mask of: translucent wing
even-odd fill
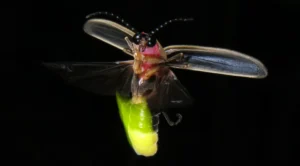
[[[258,60],[250,56],[234,51],[226,49],[207,47],[196,46],[182,45],[175,45],[169,46],[164,48],[167,54],[168,58],[180,53],[183,53],[183,57],[181,60],[170,62],[169,65],[170,67],[174,68],[198,71],[219,74],[235,76],[243,77],[256,78],[265,78],[268,74],[267,70],[263,64]]]
[[[130,95],[130,88],[131,78],[133,73],[132,66],[133,61],[122,61],[120,62],[86,62],[65,62],[45,63],[42,64],[53,71],[57,72],[66,82],[66,83],[85,90],[89,92],[92,92],[96,94],[107,95],[115,95],[117,90],[124,95]]]
[[[119,49],[132,56],[131,50],[130,49],[125,39],[125,37],[131,38],[135,33],[129,29],[121,25],[111,21],[104,19],[91,19],[86,21],[83,28],[86,33],[111,45]]]
[[[156,78],[156,85],[154,90],[150,96],[149,94],[148,101],[149,107],[153,110],[158,112],[162,111],[166,111],[166,109],[170,108],[174,108],[191,105],[193,103],[194,99],[192,98],[187,90],[180,82],[177,78],[175,74],[167,67],[162,67],[159,72],[157,77]]]

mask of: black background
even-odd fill
[[[40,165],[75,165],[79,164],[84,166],[99,165],[235,165],[290,165],[299,159],[298,151],[299,145],[298,126],[299,112],[299,50],[299,24],[299,1],[287,1],[219,1],[215,0],[205,1],[136,1],[111,1],[77,1],[65,0],[63,1],[28,1],[16,4],[19,8],[16,13],[7,11],[6,16],[14,17],[10,22],[13,37],[17,37],[17,75],[10,75],[10,79],[18,79],[16,89],[21,90],[12,95],[17,99],[10,104],[10,108],[17,108],[9,112],[8,122],[4,128],[11,133],[6,135],[11,142],[5,161],[19,161],[23,164]],[[110,61],[130,59],[130,57],[118,50],[84,33],[82,28],[86,15],[96,11],[109,11],[121,16],[134,27],[142,31],[149,31],[165,21],[177,17],[194,17],[196,21],[171,25],[160,31],[157,38],[163,46],[175,44],[188,44],[228,48],[248,54],[262,61],[268,69],[270,75],[264,79],[251,79],[180,70],[174,70],[178,78],[196,100],[194,107],[169,111],[174,113],[181,112],[184,120],[177,127],[171,127],[161,118],[159,137],[159,150],[155,157],[147,158],[137,156],[128,144],[118,112],[115,98],[99,96],[65,85],[59,77],[38,65],[37,61]]]

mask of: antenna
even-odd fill
[[[177,22],[183,22],[192,21],[195,19],[191,18],[174,18],[176,19],[172,19],[167,21],[159,26],[153,30],[151,32],[152,36],[153,35],[161,29],[166,26],[172,23]]]
[[[95,12],[90,14],[86,16],[86,19],[88,19],[92,17],[95,17],[103,15],[115,18],[116,19],[120,22],[125,26],[135,32],[136,32],[135,28],[130,25],[122,18],[118,16],[113,13],[108,12],[104,12],[98,11],[100,12]]]

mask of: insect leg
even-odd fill
[[[123,48],[123,52],[126,52],[124,53],[131,55],[132,57],[134,53],[133,50],[133,46],[131,42],[128,37],[125,37],[124,40],[126,40],[127,44],[128,44],[129,48]]]
[[[182,115],[178,113],[176,115],[178,118],[176,122],[171,121],[169,117],[166,112],[162,112],[162,113],[164,116],[167,122],[170,126],[172,126],[176,125],[181,122],[182,118]]]
[[[151,69],[145,71],[144,76],[143,74],[143,79],[146,80],[148,80],[151,76],[155,74],[155,71],[156,73],[159,69],[159,66],[154,66],[156,67],[152,67]]]
[[[130,65],[134,63],[134,60],[127,60],[123,61],[117,61],[114,63],[119,64],[129,64]]]
[[[133,44],[132,43],[127,36],[126,38],[125,36],[125,39],[127,43],[131,50],[135,50],[133,48]]]
[[[181,60],[182,57],[183,59],[183,53],[179,53],[173,56],[168,59],[167,58],[167,62],[170,62],[176,60]]]

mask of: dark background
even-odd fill
[[[299,50],[299,14],[299,2],[290,0],[284,1],[275,0],[262,2],[257,0],[231,1],[204,0],[200,1],[132,1],[76,1],[28,1],[16,4],[18,8],[16,13],[7,11],[6,16],[13,16],[9,23],[14,31],[10,34],[17,38],[17,68],[16,75],[10,75],[9,79],[16,79],[18,92],[14,94],[15,99],[10,105],[13,110],[9,112],[5,129],[11,133],[6,135],[12,143],[3,159],[12,163],[19,161],[24,165],[81,165],[85,166],[98,165],[209,165],[269,165],[273,164],[292,165],[299,161],[299,129],[298,125],[299,113]],[[178,78],[196,100],[194,107],[169,111],[176,113],[181,112],[184,120],[177,127],[170,127],[162,117],[160,125],[158,152],[155,157],[147,158],[137,156],[128,144],[118,112],[115,98],[94,95],[64,84],[62,80],[53,73],[36,64],[40,61],[113,61],[131,58],[118,50],[84,33],[82,28],[86,15],[96,11],[110,11],[122,17],[137,29],[144,31],[148,31],[169,19],[177,17],[194,17],[196,21],[171,25],[160,31],[157,38],[163,46],[175,44],[188,44],[228,48],[248,54],[262,61],[268,69],[269,77],[259,80],[188,71],[174,70]]]

